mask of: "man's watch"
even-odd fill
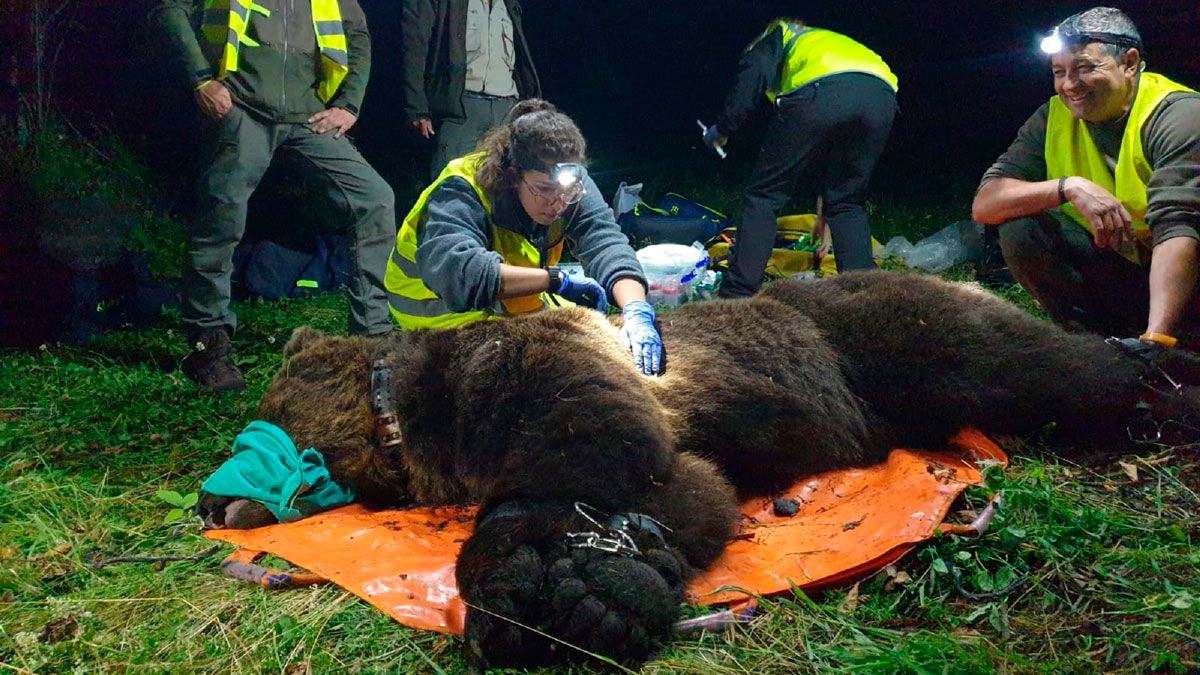
[[[548,267],[549,280],[547,290],[552,293],[556,293],[561,289],[563,278],[563,273],[561,269],[557,267]]]

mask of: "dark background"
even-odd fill
[[[900,78],[899,116],[876,178],[877,191],[935,199],[946,190],[972,188],[987,165],[1007,146],[1022,121],[1052,93],[1046,59],[1037,52],[1037,40],[1060,19],[1093,5],[1088,2],[871,2],[852,0],[819,3],[725,0],[524,0],[526,30],[546,96],[576,118],[590,142],[593,172],[607,191],[619,180],[647,180],[688,185],[715,177],[721,184],[736,185],[751,167],[763,125],[762,119],[730,142],[730,160],[723,162],[698,147],[697,117],[711,124],[731,83],[741,50],[773,16],[788,15],[853,36],[881,54]],[[195,164],[198,117],[188,91],[144,17],[151,0],[76,0],[57,73],[56,98],[74,124],[82,128],[98,125],[118,133],[163,176],[184,203]],[[402,214],[422,183],[428,148],[408,133],[402,118],[400,0],[360,0],[372,27],[374,59],[370,90],[355,135],[364,154],[396,188]],[[1149,67],[1192,86],[1200,86],[1200,4],[1192,0],[1154,0],[1116,3],[1132,16],[1144,36]]]

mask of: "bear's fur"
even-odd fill
[[[470,653],[481,663],[545,662],[570,656],[561,644],[516,626],[530,626],[585,649],[624,659],[645,658],[670,631],[688,579],[713,562],[738,527],[737,495],[772,493],[818,471],[881,461],[892,446],[940,447],[964,425],[999,435],[1032,431],[1054,422],[1073,439],[1108,445],[1126,438],[1126,425],[1147,393],[1147,364],[1092,336],[1070,335],[977,288],[915,275],[878,272],[768,285],[754,299],[690,304],[659,317],[667,371],[658,379],[640,376],[610,322],[592,310],[566,309],[445,331],[402,333],[383,340],[330,336],[301,327],[284,349],[284,361],[259,406],[258,416],[285,429],[299,447],[321,450],[335,480],[377,505],[481,503],[474,533],[464,544],[457,563],[458,587],[469,608],[465,636]],[[390,365],[404,442],[391,452],[377,447],[369,401],[371,363],[380,358]],[[661,524],[626,528],[637,554],[573,546],[570,533],[612,534],[605,522],[611,514],[645,514]],[[204,505],[219,525],[226,500],[206,495]]]

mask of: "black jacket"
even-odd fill
[[[403,43],[403,65],[406,120],[410,122],[422,118],[437,120],[465,117],[461,98],[465,87],[466,71],[466,36],[467,0],[403,0],[401,28]],[[516,59],[514,78],[520,98],[541,97],[541,88],[523,30],[520,0],[504,0],[513,25]]]

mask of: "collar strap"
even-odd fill
[[[392,377],[392,370],[382,358],[372,363],[371,380],[371,407],[375,418],[374,425],[376,440],[381,448],[390,448],[401,444],[403,440],[400,422],[393,396]]]

